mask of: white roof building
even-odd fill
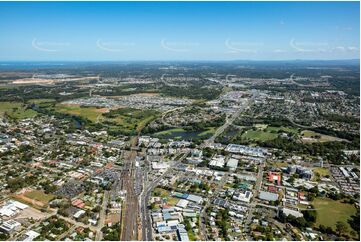
[[[186,208],[189,202],[190,201],[188,201],[184,199],[180,199],[177,204],[176,206],[182,208]]]
[[[203,198],[199,196],[190,194],[189,196],[188,194],[187,200],[194,202],[199,204],[203,202]]]
[[[85,211],[84,210],[80,210],[76,212],[73,216],[75,218],[80,218],[84,213],[85,215]]]
[[[168,168],[169,166],[169,164],[165,163],[156,162],[152,162],[152,169],[157,170],[164,170]]]
[[[216,155],[218,156],[213,157],[209,164],[210,166],[217,167],[224,167],[225,163],[225,157],[221,155]]]
[[[253,195],[251,191],[247,191],[241,192],[243,191],[238,191],[235,193],[234,194],[232,198],[235,200],[241,201],[244,202],[249,203]]]
[[[5,205],[0,208],[0,216],[1,216],[11,217],[15,215],[20,211],[18,210],[22,210],[29,207],[28,206],[28,205],[21,203],[17,201],[11,200],[9,200]]]
[[[27,236],[24,240],[25,241],[32,241],[39,236],[40,236],[40,234],[32,230],[29,231],[24,234]]]
[[[238,160],[233,158],[230,158],[227,162],[227,168],[228,166],[231,170],[235,170],[237,168],[238,164]]]
[[[277,201],[279,196],[278,195],[277,193],[273,193],[264,191],[260,191],[259,196],[260,199],[270,201]]]
[[[283,208],[282,211],[286,216],[291,215],[295,217],[303,217],[303,214],[301,212],[291,209],[287,208]]]
[[[7,232],[5,233],[10,233],[15,230],[22,225],[18,222],[14,220],[7,220],[9,221],[5,221],[0,227],[0,231]]]

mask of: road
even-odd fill
[[[174,111],[186,108],[186,107],[183,106],[181,107],[174,108],[164,112],[162,115],[161,119],[163,124],[167,126],[173,127],[175,125],[170,124],[165,121],[165,116],[169,113],[174,112]]]
[[[78,227],[88,228],[94,232],[96,232],[97,228],[95,226],[76,221],[74,219],[57,214],[58,217],[75,226]]]
[[[206,215],[207,217],[206,211],[209,206],[214,199],[215,199],[218,194],[218,193],[224,186],[227,181],[228,175],[228,173],[224,173],[223,177],[222,178],[219,182],[213,194],[207,201],[205,205],[202,209],[200,216],[199,222],[200,228],[200,239],[204,241],[205,241],[209,240],[207,236],[206,227]]]
[[[153,189],[157,187],[159,183],[165,176],[169,174],[173,167],[188,156],[189,152],[187,152],[177,160],[172,161],[169,166],[168,168],[163,174],[153,181],[146,186],[145,186],[140,198],[141,202],[140,201],[141,206],[140,210],[142,223],[142,240],[145,241],[151,241],[152,239],[152,225],[149,210],[147,207],[150,196]]]
[[[62,234],[57,237],[57,240],[60,241],[62,240],[69,235],[74,232],[77,227],[76,225],[72,225],[69,229],[70,230],[68,230]]]
[[[103,234],[101,230],[104,226],[106,214],[106,212],[108,204],[110,192],[105,190],[104,195],[101,210],[99,214],[99,220],[96,231],[96,239],[94,240],[98,241],[102,240],[103,236]]]
[[[152,182],[146,186],[145,185],[140,198],[140,210],[142,225],[142,238],[144,241],[148,241],[152,240],[152,226],[149,211],[147,207],[151,192],[166,175],[171,171],[175,164],[187,157],[188,153],[185,153],[181,158],[176,161],[172,162],[169,167],[162,175]],[[214,143],[214,140],[228,128],[240,114],[245,108],[249,106],[249,101],[240,106],[240,108],[236,110],[236,112],[229,117],[226,118],[226,122],[220,127],[219,127],[211,137],[203,142],[200,146],[200,148],[206,147]],[[224,175],[217,191],[223,187],[225,181],[227,176]],[[205,233],[205,229],[203,229],[204,235]],[[164,76],[163,74],[162,80]]]
[[[213,144],[216,138],[221,134],[231,125],[232,125],[236,118],[239,117],[240,113],[245,110],[245,108],[249,106],[249,101],[247,101],[247,102],[241,105],[231,116],[232,117],[226,117],[226,122],[216,130],[214,134],[208,139],[204,141],[204,142],[201,146],[201,148],[208,146]]]
[[[41,223],[45,220],[57,214],[57,210],[54,210],[52,213],[46,214],[46,216],[38,221],[31,225],[25,230],[19,233],[15,236],[14,237],[12,236],[8,239],[11,241],[19,240],[22,236],[24,236],[25,233],[30,230],[37,227]]]
[[[247,229],[249,225],[252,221],[254,209],[257,205],[257,202],[254,200],[256,199],[261,188],[263,177],[263,172],[265,165],[265,163],[261,163],[258,168],[258,171],[256,183],[254,188],[252,192],[253,192],[253,196],[254,198],[249,207],[249,209],[245,224],[245,226]],[[247,240],[251,240],[250,236]]]

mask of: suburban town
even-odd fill
[[[208,77],[194,79],[160,74],[152,77],[135,76],[131,79],[113,76],[95,80],[84,78],[68,80],[71,70],[60,75],[57,70],[45,70],[46,76],[36,75],[29,84],[2,81],[0,134],[1,178],[0,235],[2,240],[156,240],[194,241],[199,240],[358,240],[360,178],[359,159],[359,97],[345,87],[336,88],[330,77],[291,76],[262,78],[215,73]],[[38,86],[35,82],[43,78],[55,80],[50,84]],[[177,67],[177,71],[184,72],[183,67]],[[354,75],[350,66],[350,78]]]
[[[0,241],[360,241],[360,1],[239,1],[56,1],[0,1]]]

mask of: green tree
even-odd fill
[[[342,235],[347,233],[349,231],[346,223],[342,222],[343,221],[338,221],[336,224],[336,233],[337,231],[338,235]]]

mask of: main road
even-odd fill
[[[105,221],[106,214],[106,210],[108,205],[109,195],[110,194],[109,191],[106,190],[104,193],[102,204],[99,217],[99,221],[96,231],[97,229],[96,237],[95,241],[99,241],[103,239],[103,234],[101,230],[103,228]]]
[[[146,186],[145,186],[140,198],[140,209],[142,224],[142,240],[145,241],[151,241],[152,239],[152,229],[151,220],[149,212],[149,210],[147,207],[149,199],[150,196],[153,189],[157,187],[159,183],[172,169],[177,164],[188,156],[189,152],[186,152],[177,160],[172,161],[166,171],[156,179],[150,183]]]
[[[146,186],[144,186],[144,189],[141,195],[140,202],[140,210],[142,222],[142,241],[148,241],[152,240],[152,227],[150,215],[147,207],[149,199],[151,192],[166,175],[171,171],[173,167],[185,158],[190,153],[185,153],[180,159],[171,162],[168,169],[160,176],[156,179]],[[228,128],[245,108],[249,106],[249,102],[247,101],[234,112],[231,116],[226,118],[226,122],[220,127],[219,127],[211,137],[203,142],[200,146],[200,148],[206,147],[214,143],[214,140]],[[224,183],[226,179],[227,175],[225,173],[224,178],[220,184],[222,184],[218,187],[223,187]],[[203,234],[206,232],[202,230]]]

